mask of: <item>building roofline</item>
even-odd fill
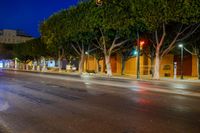
[[[21,37],[28,37],[32,38],[34,37],[26,33],[22,30],[16,29],[0,29],[0,31],[5,31],[6,30],[11,31],[15,31],[16,32],[16,36]]]

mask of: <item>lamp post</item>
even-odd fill
[[[87,55],[86,62],[86,73],[88,70],[88,65],[89,55],[89,51],[86,51],[85,54]]]
[[[180,49],[181,47],[181,79],[183,79],[183,48],[184,48],[183,44],[179,44],[180,45],[178,45]]]

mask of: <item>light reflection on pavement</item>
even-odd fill
[[[199,95],[197,90],[200,85],[196,84],[175,83],[181,87],[177,88],[174,83],[164,82],[145,82],[141,81],[121,82],[97,80],[92,80],[81,78],[74,78],[58,76],[30,74],[27,74],[15,72],[16,73],[0,73],[5,76],[0,76],[0,125],[2,124],[14,133],[139,133],[148,132],[152,133],[159,132],[165,133],[178,132],[198,133],[200,130],[200,109],[199,105],[200,101]],[[181,95],[178,93],[184,93],[189,92]],[[191,88],[195,89],[195,91],[189,89]]]

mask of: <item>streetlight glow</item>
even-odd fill
[[[96,4],[99,6],[101,6],[103,2],[103,0],[96,0]]]
[[[178,47],[182,48],[183,46],[183,44],[179,44]]]
[[[138,55],[138,53],[135,49],[133,53],[134,55]]]

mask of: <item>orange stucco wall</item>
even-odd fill
[[[168,76],[173,77],[174,73],[174,55],[171,54],[164,56],[162,59],[160,67],[160,75],[161,77],[165,77]],[[140,74],[143,75],[150,75],[151,63],[150,59],[144,55],[140,57]],[[130,58],[127,62],[126,60],[125,69],[125,74],[128,75],[136,75],[137,73],[137,57],[132,57],[134,58]],[[121,61],[121,56],[119,55],[115,55],[111,57],[111,65],[113,73],[117,74],[121,74],[121,70],[122,66]],[[97,69],[97,62],[95,58],[91,56],[90,57],[86,59],[84,66],[84,70],[91,70],[96,71]],[[196,56],[192,56],[192,75],[190,76],[197,76],[197,60]],[[105,62],[104,60],[100,60],[99,62],[101,69],[100,73],[104,73],[106,68],[105,67]]]
[[[126,60],[125,67],[125,74],[132,75],[136,75],[137,71],[136,72],[137,68],[136,63],[137,63],[137,59],[135,58],[130,58],[127,62]]]
[[[192,55],[192,76],[196,77],[197,75],[198,77],[198,72],[197,67],[198,69],[197,63],[198,65],[197,60],[197,56],[196,55]]]
[[[163,59],[162,58],[160,65],[161,63],[160,68],[160,76],[163,77],[168,76],[173,77],[174,65],[173,66],[174,56],[171,54],[164,56]]]

